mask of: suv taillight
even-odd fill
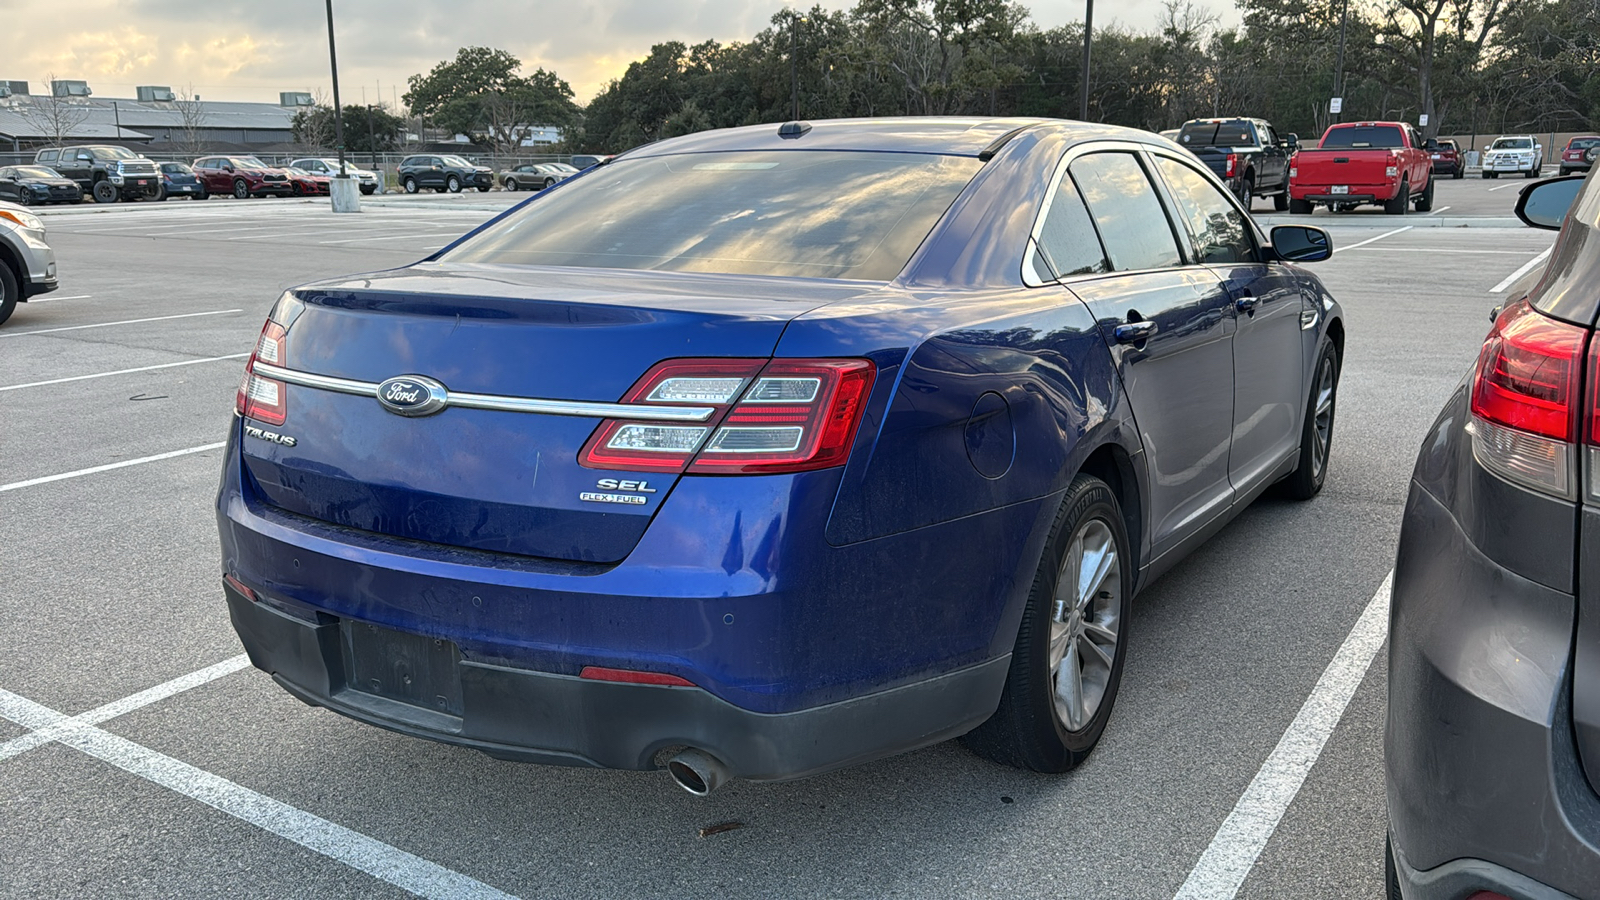
[[[258,420],[274,425],[282,425],[286,422],[287,406],[286,385],[280,381],[263,377],[255,372],[257,361],[280,367],[285,365],[286,329],[270,319],[264,326],[255,348],[247,362],[245,373],[236,397],[236,413],[241,416]]]
[[[1481,350],[1471,387],[1474,456],[1489,470],[1515,483],[1570,499],[1574,497],[1574,446],[1579,434],[1579,406],[1586,333],[1584,328],[1546,318],[1523,300],[1508,306],[1497,318]],[[1600,423],[1593,414],[1583,419],[1593,423],[1583,436],[1594,442],[1600,437]],[[1600,361],[1591,359],[1591,369]]]
[[[711,408],[711,415],[698,422],[607,419],[601,423],[580,452],[579,464],[590,468],[719,474],[750,474],[806,471],[842,465],[848,457],[876,367],[865,359],[682,359],[658,363],[624,395],[622,402],[647,406]]]

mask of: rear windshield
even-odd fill
[[[536,200],[442,257],[447,261],[831,278],[886,281],[894,278],[981,165],[977,159],[924,154],[828,151],[753,151],[620,159]]]
[[[1502,138],[1494,141],[1490,149],[1497,150],[1517,150],[1532,149],[1533,145],[1532,139],[1528,138]]]
[[[1400,127],[1385,125],[1360,125],[1356,126],[1331,128],[1324,136],[1319,149],[1387,149],[1402,148],[1406,146]]]
[[[1251,124],[1242,120],[1219,122],[1192,122],[1184,125],[1179,131],[1177,142],[1185,146],[1194,147],[1221,146],[1255,146],[1256,140]]]
[[[1600,146],[1600,137],[1592,137],[1588,138],[1577,138],[1572,140],[1569,145],[1569,149],[1578,150],[1588,149],[1593,147]]]

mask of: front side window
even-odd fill
[[[1064,176],[1052,199],[1050,208],[1042,225],[1036,243],[1044,265],[1035,260],[1034,268],[1041,276],[1062,278],[1071,276],[1107,272],[1110,267],[1086,205],[1071,177]]]
[[[1191,167],[1172,159],[1157,156],[1156,166],[1176,202],[1180,212],[1188,225],[1196,261],[1209,264],[1256,262],[1256,252],[1244,215],[1211,183]]]
[[[1103,242],[1113,270],[1124,271],[1180,266],[1183,260],[1170,224],[1152,185],[1135,156],[1125,152],[1103,152],[1081,157],[1070,166],[1070,172],[1084,198]]]
[[[929,154],[793,150],[685,154],[621,160],[572,183],[571,188],[549,194],[471,238],[444,256],[445,261],[831,278],[883,281],[894,279],[981,165],[977,159]]]

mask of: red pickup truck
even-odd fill
[[[1325,132],[1316,150],[1300,149],[1290,161],[1290,213],[1310,214],[1318,203],[1342,211],[1367,203],[1382,203],[1387,214],[1405,214],[1412,203],[1419,212],[1432,210],[1434,191],[1432,155],[1409,124],[1401,122],[1360,122],[1333,125]]]

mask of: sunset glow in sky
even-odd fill
[[[27,80],[38,93],[47,77],[88,80],[97,97],[132,97],[136,84],[191,88],[205,99],[276,101],[280,90],[329,91],[324,4],[318,0],[243,2],[224,0],[84,0],[65,7],[51,0],[0,0],[0,19],[12,24],[0,31],[0,79]],[[759,31],[785,4],[770,0],[568,0],[560,4],[472,0],[420,3],[413,0],[334,0],[342,92],[345,103],[394,101],[410,74],[424,72],[462,46],[483,45],[511,51],[527,67],[552,69],[572,85],[582,104],[655,44],[663,41],[744,40]],[[1114,22],[1138,29],[1152,28],[1161,16],[1162,0],[1100,0],[1096,9],[1096,26]],[[1038,0],[1028,5],[1043,29],[1083,20],[1083,0]],[[1226,25],[1238,22],[1229,0],[1199,0],[1196,4],[1222,12]],[[824,7],[847,8],[851,0],[826,0]]]

